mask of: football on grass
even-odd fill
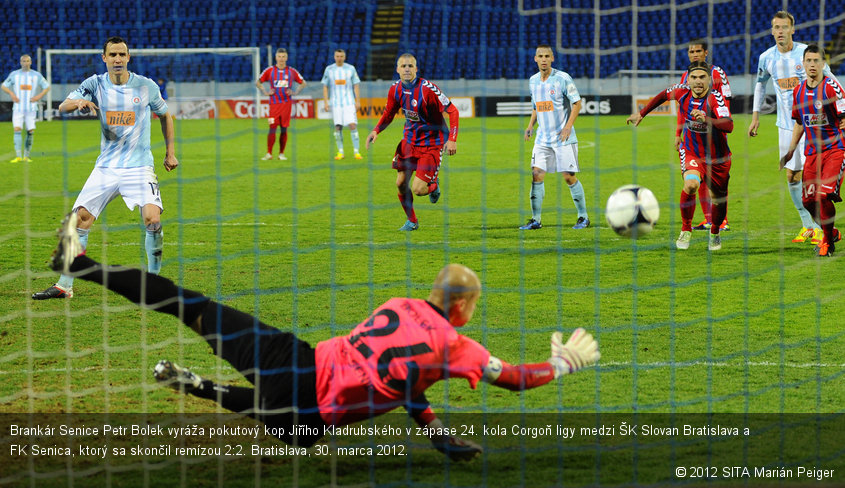
[[[608,199],[605,214],[607,223],[616,233],[622,236],[629,236],[636,238],[647,234],[651,231],[658,220],[660,211],[659,204],[652,191],[644,187],[636,185],[626,185],[615,190]]]

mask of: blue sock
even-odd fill
[[[31,132],[27,132],[27,136],[24,143],[24,149],[23,153],[24,157],[28,157],[30,156],[30,152],[33,144],[34,136],[34,132],[30,133]]]
[[[156,227],[150,226],[147,227],[145,241],[145,249],[147,254],[148,264],[148,272],[152,274],[159,274],[161,268],[163,244],[163,233],[160,222]]]
[[[342,130],[336,130],[334,133],[335,138],[338,152],[343,154],[343,145]]]
[[[72,288],[74,280],[73,277],[62,274],[59,279],[57,283],[58,286],[66,290]],[[77,228],[80,243],[83,250],[87,249],[88,236],[91,229],[83,229]]]
[[[572,199],[574,203],[579,218],[583,217],[583,218],[587,219],[588,217],[585,200],[585,196],[583,187],[579,179],[575,184],[569,186],[570,191]]]
[[[351,138],[354,150],[354,153],[359,153],[359,146],[360,148],[359,139],[359,135],[357,129],[355,130],[350,130]]]
[[[535,221],[541,222],[541,218],[542,206],[545,193],[544,182],[532,182],[532,186],[530,199],[532,211],[532,216]]]
[[[21,132],[15,130],[13,138],[14,142],[14,146],[16,153],[17,157],[21,157],[22,155],[21,148],[22,150],[22,136]]]
[[[810,214],[803,205],[802,198],[802,182],[790,182],[788,185],[788,191],[802,221],[802,226],[809,229],[819,228],[819,225],[815,222]]]

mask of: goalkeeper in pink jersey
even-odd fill
[[[197,292],[178,287],[171,280],[136,269],[102,265],[83,255],[76,230],[76,214],[68,214],[59,232],[59,243],[50,263],[51,268],[104,286],[143,307],[176,316],[207,340],[215,354],[226,360],[256,387],[252,388],[216,384],[164,359],[155,366],[155,379],[194,396],[216,401],[224,408],[250,416],[279,431],[279,440],[307,448],[319,441],[328,426],[342,426],[404,407],[420,426],[429,428],[432,445],[455,461],[470,459],[482,452],[480,445],[448,434],[428,403],[424,391],[435,382],[449,378],[465,378],[474,389],[480,380],[513,391],[538,387],[596,362],[601,357],[594,337],[579,327],[564,344],[560,331],[551,335],[551,357],[545,362],[514,366],[490,354],[481,344],[455,331],[471,319],[482,289],[476,273],[464,266],[450,263],[439,272],[428,299],[394,298],[377,308],[372,315],[346,335],[319,342],[315,348],[291,334],[265,324],[255,317],[216,302]],[[303,434],[291,435],[292,425],[308,425]]]

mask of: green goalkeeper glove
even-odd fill
[[[578,328],[572,334],[565,344],[562,343],[562,332],[554,332],[551,337],[551,357],[549,361],[554,368],[555,374],[555,378],[578,371],[584,367],[594,364],[600,359],[600,353],[598,349],[598,344],[591,334],[582,328]]]

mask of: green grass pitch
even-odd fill
[[[486,385],[473,392],[464,381],[437,384],[427,395],[437,411],[490,412],[830,413],[842,411],[845,290],[841,259],[819,260],[810,245],[790,243],[801,223],[786,192],[785,175],[778,171],[774,117],[763,117],[759,138],[746,137],[748,117],[738,115],[729,142],[733,151],[728,219],[721,252],[708,253],[705,232],[696,232],[688,252],[673,248],[680,226],[678,197],[682,184],[672,140],[672,118],[651,116],[636,129],[625,126],[624,117],[580,117],[576,123],[581,171],[592,227],[574,231],[575,212],[566,186],[558,175],[547,175],[542,230],[525,232],[517,229],[529,216],[531,142],[521,140],[527,118],[462,119],[457,155],[445,158],[440,172],[443,195],[435,206],[424,197],[414,199],[421,229],[408,234],[396,230],[406,220],[396,196],[395,173],[389,165],[403,125],[397,119],[361,160],[332,161],[335,147],[328,123],[297,120],[289,131],[288,161],[259,161],[265,150],[265,121],[223,120],[177,120],[179,169],[167,174],[160,163],[164,153],[157,121],[153,123],[153,151],[164,204],[164,276],[315,342],[346,332],[392,295],[425,298],[437,270],[447,262],[460,262],[478,271],[485,288],[474,319],[461,331],[482,343],[496,356],[512,363],[544,361],[548,357],[550,332],[585,327],[597,337],[603,355],[599,366],[541,388],[517,394]],[[31,301],[30,294],[56,282],[45,263],[55,244],[54,231],[89,175],[100,146],[96,121],[53,121],[39,123],[30,164],[1,163],[7,183],[0,194],[0,210],[6,219],[0,237],[0,412],[173,414],[218,411],[215,403],[178,395],[156,386],[150,370],[160,358],[172,359],[211,379],[244,383],[236,371],[213,356],[204,342],[172,317],[141,310],[94,284],[77,281],[73,300]],[[90,231],[88,254],[109,264],[145,265],[141,219],[117,198]],[[634,182],[652,189],[661,204],[661,217],[653,233],[637,241],[615,235],[604,222],[603,205],[614,188]],[[229,468],[245,479],[257,476],[284,484],[330,484],[330,470],[341,484],[373,479],[374,462],[357,474],[346,474],[355,462],[341,458],[336,465],[320,459],[314,474],[307,471],[309,459]],[[513,464],[513,472],[486,478],[496,457],[445,472],[450,484],[524,484],[526,462]],[[399,482],[443,483],[443,457],[431,449],[416,454],[434,468],[412,474],[398,460]],[[1,123],[0,137],[9,137],[3,159],[11,159],[11,124]],[[363,119],[359,129],[362,144],[374,122]],[[595,482],[595,467],[587,465],[583,476]],[[550,479],[564,479],[559,469],[550,468]],[[176,463],[171,483],[183,482]]]

